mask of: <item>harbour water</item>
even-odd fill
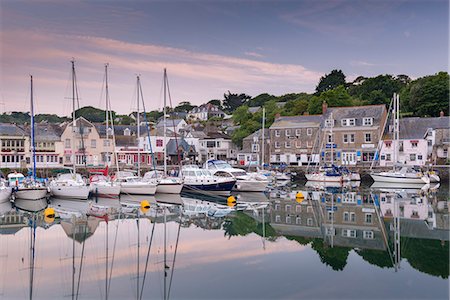
[[[145,197],[122,197],[118,199],[92,199],[93,207],[85,201],[50,199],[48,205],[56,209],[56,219],[45,217],[43,210],[47,205],[46,201],[30,203],[0,204],[0,299],[257,299],[401,299],[449,299],[449,254],[448,185],[435,190],[401,189],[397,194],[388,189],[372,189],[365,183],[353,189],[306,187],[300,182],[266,195],[262,193],[241,193],[236,196],[237,206],[227,207],[226,197],[189,195]],[[142,200],[149,200],[150,210],[140,209]],[[302,191],[303,199],[295,198],[297,191]]]

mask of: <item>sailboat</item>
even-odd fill
[[[166,132],[167,126],[167,115],[166,111],[167,105],[167,99],[168,83],[168,79],[166,69],[164,69],[164,99],[163,116],[164,128],[163,126],[164,134],[164,142],[166,145],[164,148],[164,173],[159,178],[157,170],[148,172],[144,175],[144,179],[147,178],[158,178],[158,183],[156,193],[173,194],[180,194],[183,187],[183,181],[182,177],[167,176],[167,162],[166,158],[167,154]]]
[[[116,182],[111,180],[108,176],[108,165],[102,172],[93,175],[90,178],[90,183],[91,193],[95,195],[102,196],[115,197],[119,196],[121,189],[120,184]],[[112,129],[113,140],[114,150],[115,148],[115,144],[112,115],[110,109],[110,104],[108,84],[108,64],[105,64],[105,83],[106,117],[106,140],[110,141],[109,138],[109,129]],[[107,158],[110,158],[110,153],[107,153]],[[116,167],[118,163],[116,158],[115,159]],[[107,163],[111,160],[107,159]],[[116,156],[116,151],[114,151],[114,152]],[[111,125],[111,127],[108,126]]]
[[[8,179],[11,187],[14,187],[14,194],[16,198],[28,200],[35,200],[43,198],[47,195],[48,189],[43,182],[37,181],[36,176],[36,156],[35,152],[34,115],[33,90],[33,77],[34,76],[30,75],[31,93],[30,101],[31,117],[31,141],[32,163],[32,178],[24,177],[22,173],[14,172],[8,175]]]
[[[423,184],[430,183],[430,178],[422,173],[421,171],[409,166],[402,165],[398,163],[399,149],[399,131],[400,133],[399,124],[400,109],[399,106],[399,95],[394,93],[393,100],[393,109],[392,113],[393,117],[394,140],[393,138],[394,154],[394,162],[393,169],[388,171],[376,172],[372,172],[370,175],[374,181],[378,182],[395,183],[412,183]]]
[[[326,144],[325,148],[328,149],[329,148],[331,152],[331,166],[323,165],[318,171],[310,173],[306,173],[305,176],[308,181],[329,182],[338,182],[357,181],[361,180],[359,173],[349,171],[348,169],[342,166],[338,166],[334,164],[334,155],[333,150],[335,145],[334,142],[333,131],[334,123],[333,114],[331,113],[325,123],[325,126],[329,127],[329,131],[326,136],[331,137],[331,144]]]
[[[152,181],[147,181],[143,180],[140,176],[140,165],[141,161],[140,146],[140,112],[139,110],[140,98],[142,95],[142,88],[140,82],[140,77],[138,74],[137,79],[137,119],[136,117],[137,126],[137,175],[134,175],[133,172],[127,171],[118,171],[116,174],[116,179],[120,184],[121,189],[121,193],[129,194],[155,195],[157,187],[157,183]]]
[[[81,175],[76,173],[75,138],[76,123],[75,114],[75,102],[78,96],[75,85],[76,81],[75,68],[75,61],[73,60],[71,61],[72,67],[72,100],[73,104],[72,121],[72,141],[71,145],[72,159],[73,169],[71,174],[59,174],[57,178],[50,183],[50,190],[53,195],[57,197],[71,198],[78,199],[87,199],[90,191],[90,186],[86,185],[81,176]]]

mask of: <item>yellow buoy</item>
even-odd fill
[[[150,209],[150,205],[149,201],[145,200],[143,200],[142,202],[141,200],[140,207],[141,211],[145,213]]]
[[[227,199],[227,204],[229,207],[233,207],[236,206],[236,200],[234,196],[229,196]]]
[[[296,197],[296,201],[299,203],[301,203],[305,198],[302,192],[297,192]]]
[[[44,211],[44,221],[49,224],[54,222],[55,218],[55,210],[52,208],[46,208]]]

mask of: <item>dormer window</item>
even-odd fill
[[[130,136],[131,134],[131,132],[129,128],[125,128],[127,129],[124,129],[124,136]]]
[[[334,119],[326,119],[325,122],[325,126],[329,128],[334,126]]]
[[[341,125],[344,126],[355,126],[355,119],[353,118],[350,118],[346,119],[342,119],[341,121]]]
[[[369,117],[367,118],[363,118],[363,125],[366,126],[372,126],[373,124],[373,118]]]
[[[114,134],[113,133],[112,128],[108,128],[107,130],[107,134],[110,135]]]

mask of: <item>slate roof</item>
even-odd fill
[[[170,139],[166,147],[166,151],[168,155],[178,155],[177,148],[177,143],[179,149],[181,146],[184,152],[189,152],[190,149],[192,149],[191,154],[196,154],[196,151],[194,146],[193,145],[189,145],[183,138],[179,139]]]
[[[363,126],[363,118],[367,118],[369,117],[373,118],[373,126],[383,126],[383,124],[380,124],[382,119],[383,113],[386,109],[385,105],[380,105],[353,106],[347,107],[335,107],[327,108],[326,112],[323,116],[323,122],[329,117],[332,112],[334,121],[335,119],[334,126],[335,128],[342,127],[341,121],[342,119],[353,118],[355,119],[355,126]]]
[[[400,135],[400,139],[423,139],[427,133],[428,129],[450,128],[449,122],[450,118],[448,117],[421,118],[419,117],[412,117],[408,118],[401,118],[399,123]],[[392,132],[388,134],[387,133],[386,138],[392,138]]]
[[[300,116],[283,116],[276,118],[274,122],[270,127],[270,129],[274,129],[295,128],[304,128],[319,127],[322,121],[322,115],[304,115]]]
[[[169,127],[178,126],[180,122],[184,121],[184,119],[166,119],[166,127]],[[164,119],[163,119],[159,121],[156,126],[157,128],[164,127]]]
[[[230,136],[224,133],[218,132],[209,132],[205,138],[203,139],[216,139],[221,138],[230,140],[231,138]]]
[[[116,138],[119,136],[124,135],[124,131],[127,127],[130,131],[130,135],[137,135],[137,127],[134,125],[114,125],[114,131]],[[98,123],[94,123],[95,127],[98,133],[102,138],[106,137],[106,125],[104,124]],[[140,130],[141,134],[142,135],[146,134],[147,130],[147,126],[143,125],[145,126],[140,126]]]
[[[0,136],[22,136],[27,135],[26,131],[17,125],[8,123],[0,123]]]
[[[248,140],[253,141],[253,137],[256,136],[257,136],[259,140],[260,139],[262,135],[262,129],[260,129],[255,132],[249,135],[242,140]],[[265,139],[268,139],[269,137],[269,131],[267,128],[264,133]]]
[[[63,128],[60,126],[56,124],[49,124],[41,123],[35,125],[35,138],[37,142],[44,141],[61,141],[61,136],[63,132]],[[27,134],[31,134],[31,127],[27,125],[26,131],[27,129]]]

